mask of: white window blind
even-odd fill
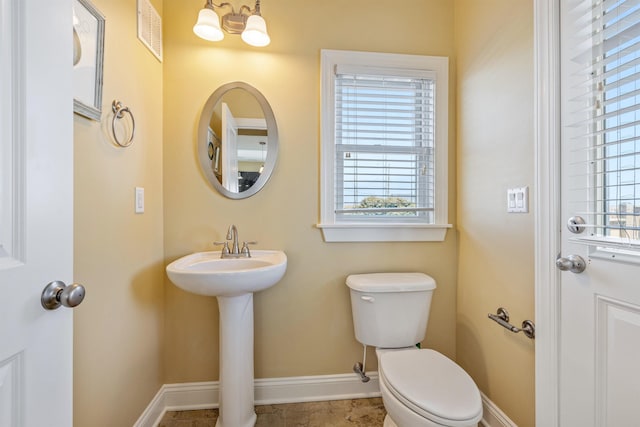
[[[581,36],[576,40],[571,77],[576,83],[569,94],[572,126],[565,134],[564,140],[569,146],[570,165],[567,177],[570,183],[569,209],[586,221],[583,234],[576,236],[575,240],[602,247],[632,249],[640,249],[640,0],[607,0],[593,2],[585,1],[573,11],[574,15],[570,17],[571,24],[582,29]]]
[[[335,89],[335,213],[339,221],[393,221],[434,223],[434,148],[434,76],[428,73],[415,77],[409,77],[407,70],[379,72],[370,70],[366,73],[344,68],[336,68]]]

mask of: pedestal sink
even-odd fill
[[[250,258],[221,258],[221,252],[201,252],[185,256],[169,264],[166,270],[169,278],[177,286],[189,292],[218,298],[220,318],[220,388],[219,417],[215,427],[253,427],[256,420],[254,405],[253,334],[253,293],[273,286],[282,278],[286,270],[287,258],[283,251],[261,250],[252,250]]]

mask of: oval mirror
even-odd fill
[[[265,97],[255,88],[245,82],[233,82],[224,85],[214,91],[205,104],[198,126],[198,155],[203,172],[214,188],[228,198],[239,199],[248,197],[256,193],[266,184],[274,169],[278,152],[278,132],[274,114]]]

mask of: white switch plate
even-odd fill
[[[524,187],[512,188],[507,190],[507,212],[512,213],[529,213],[528,192],[528,187]]]
[[[144,213],[144,188],[140,187],[135,187],[135,213]]]

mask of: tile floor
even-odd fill
[[[315,402],[256,406],[257,420],[256,427],[381,427],[386,413],[381,398]],[[218,409],[167,412],[157,427],[214,427],[218,416]]]

